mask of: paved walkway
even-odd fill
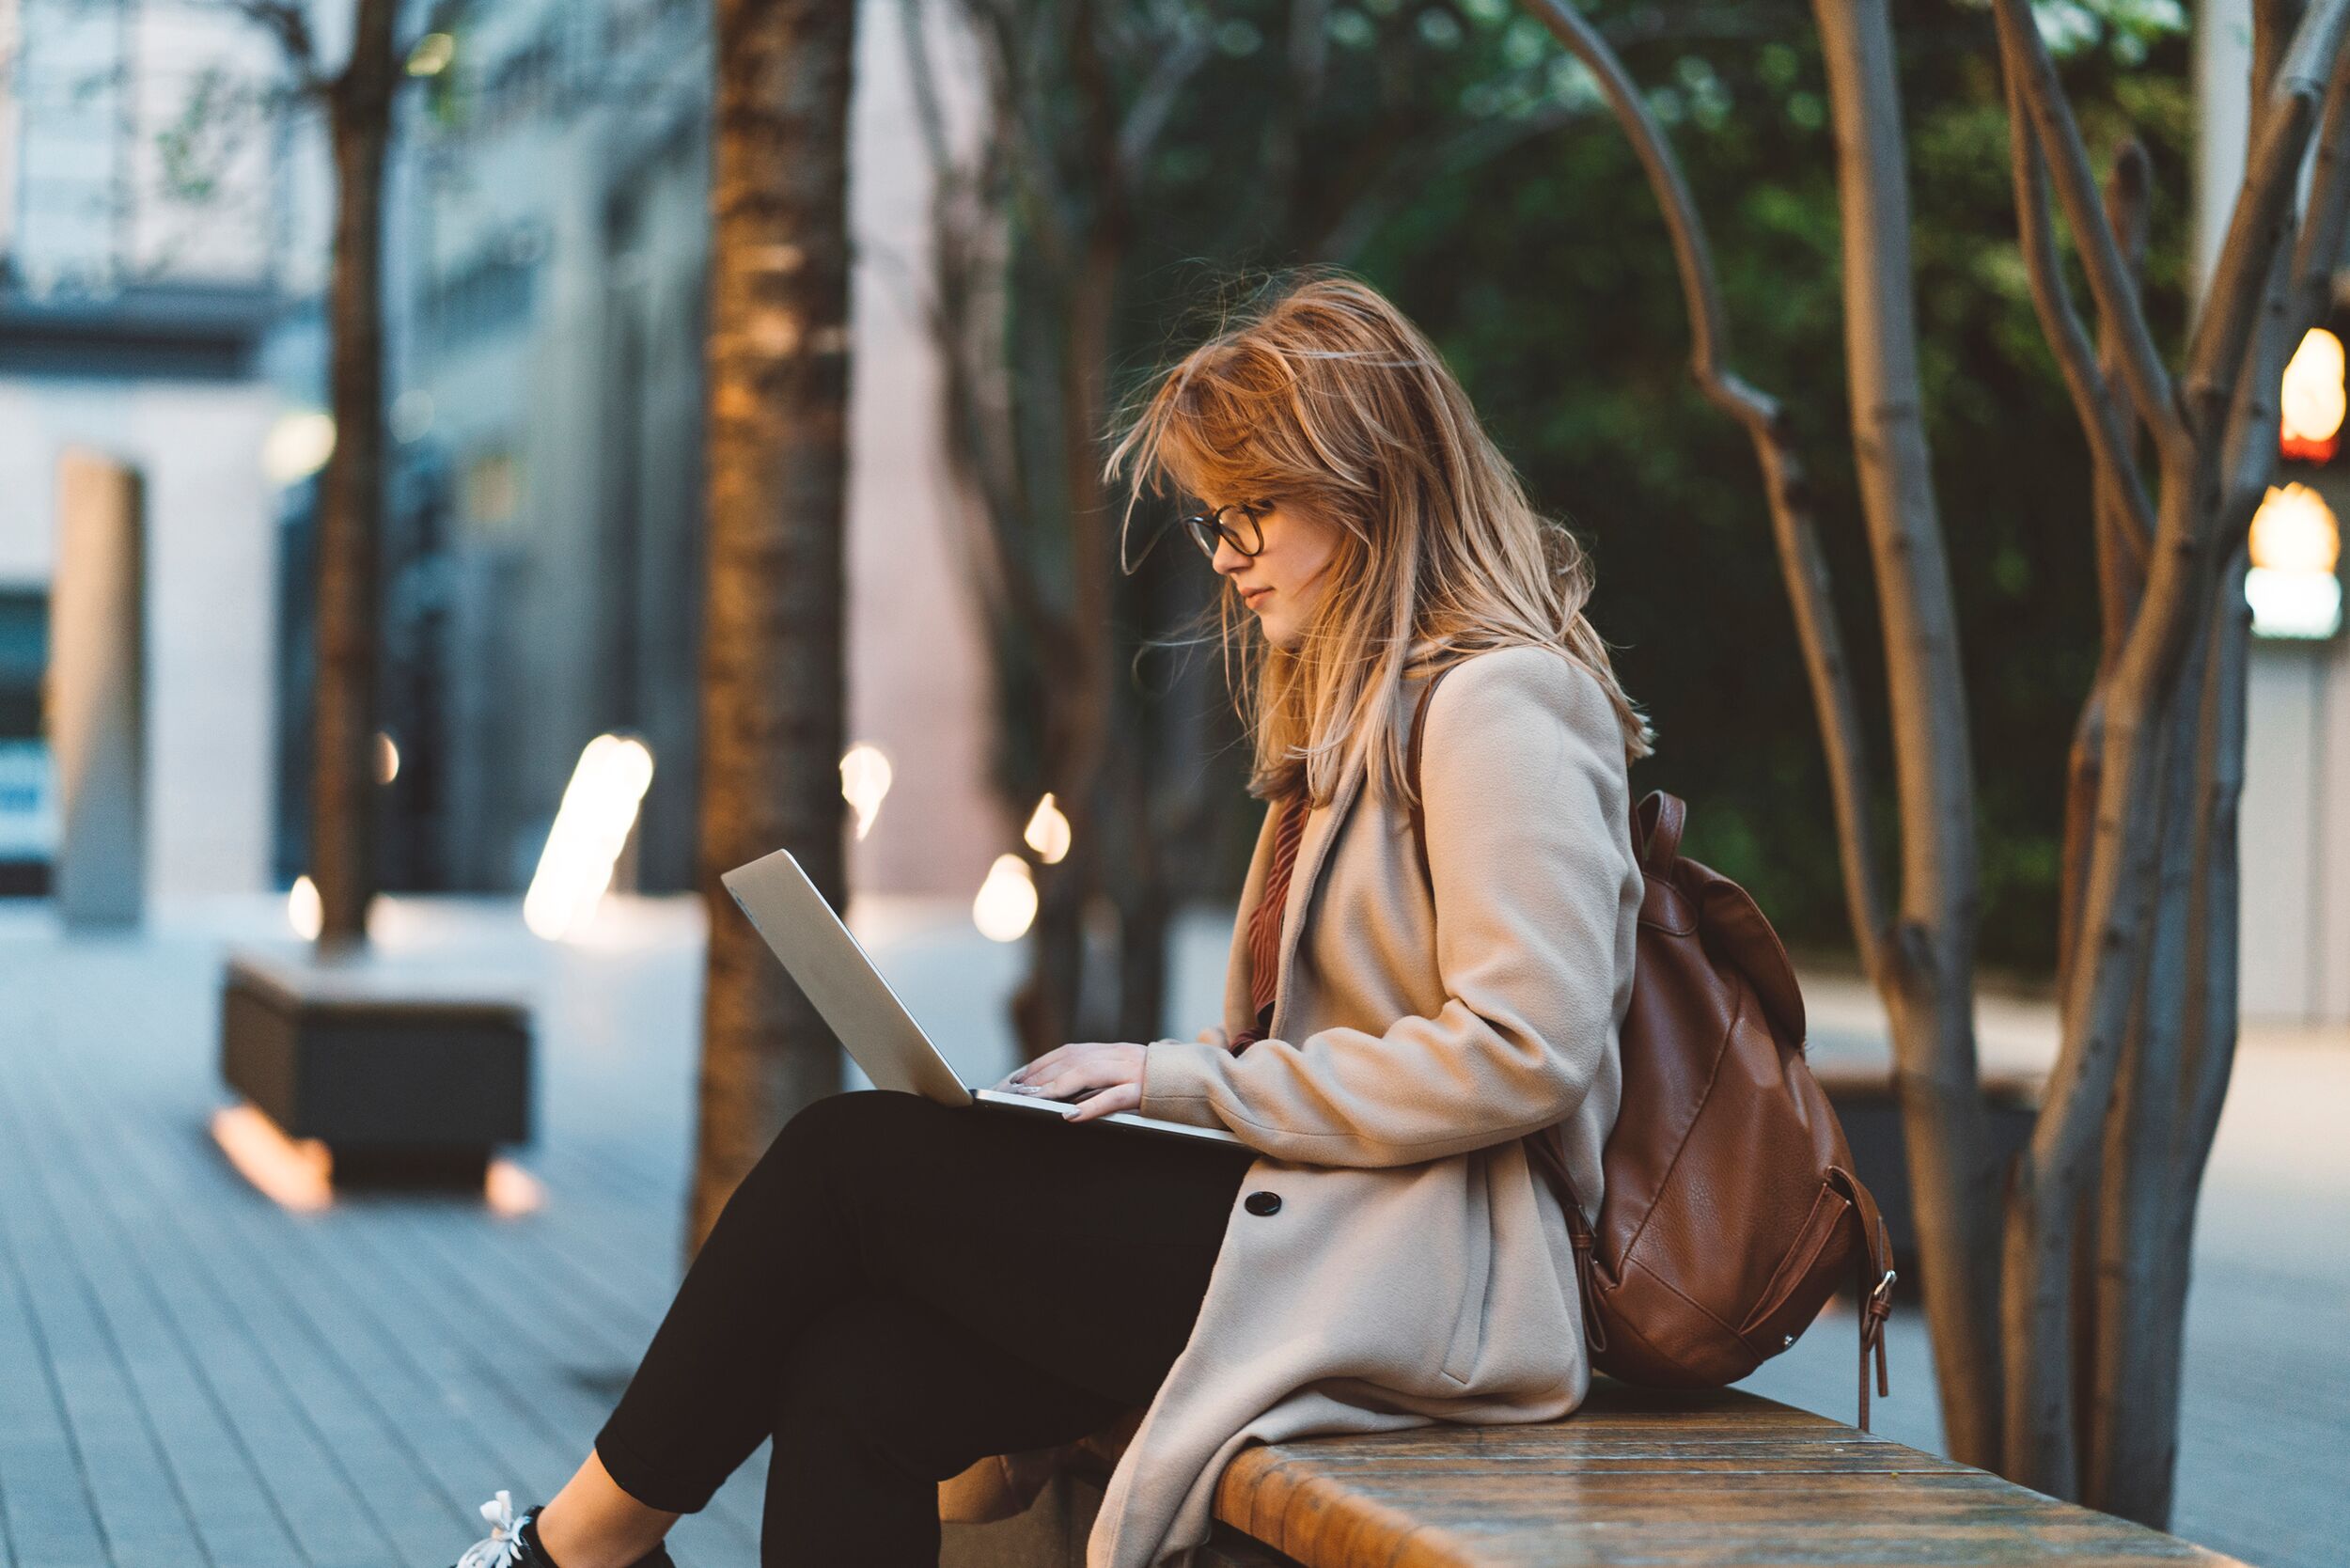
[[[690,905],[618,906],[582,943],[555,949],[522,935],[511,904],[392,902],[377,923],[384,945],[507,975],[540,996],[540,1137],[520,1157],[545,1195],[535,1213],[504,1219],[466,1201],[360,1198],[308,1215],[279,1208],[232,1172],[207,1131],[224,1098],[215,1071],[218,959],[224,940],[282,934],[279,912],[255,901],[174,909],[138,938],[65,941],[38,906],[0,904],[0,1565],[12,1568],[438,1568],[479,1531],[474,1505],[503,1486],[523,1502],[546,1497],[576,1465],[675,1287],[689,1134],[699,932]],[[2186,1535],[2269,1568],[2340,1568],[2350,1481],[2350,1143],[2337,1129],[2350,1092],[2350,1048],[2262,1038],[2248,1050],[2205,1201],[2178,1527]],[[957,912],[876,903],[854,921],[967,1076],[999,1074],[1010,1058],[996,1003],[1013,979],[1014,954],[974,938]],[[674,1537],[687,1568],[746,1568],[755,1561],[762,1457]],[[1849,1419],[1851,1345],[1831,1321],[1749,1386]],[[1934,1447],[1930,1366],[1917,1324],[1896,1320],[1896,1389],[1880,1430]],[[1213,1005],[1223,934],[1210,919],[1189,927],[1175,967],[1178,996]],[[1824,1041],[1867,1009],[1825,983],[1815,994]],[[1869,1048],[1860,1026],[1837,1049]]]

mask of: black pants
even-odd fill
[[[912,1094],[869,1090],[811,1104],[789,1123],[728,1202],[595,1447],[612,1478],[638,1501],[671,1512],[696,1512],[763,1439],[775,1439],[762,1526],[762,1564],[935,1568],[939,1545],[935,1484],[984,1456],[1072,1442],[1150,1400],[1190,1335],[1251,1152],[1101,1124],[1071,1126],[1016,1111],[945,1106]]]

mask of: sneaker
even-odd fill
[[[539,1541],[536,1523],[539,1509],[530,1509],[518,1517],[512,1510],[510,1493],[501,1488],[494,1499],[480,1505],[479,1513],[492,1526],[491,1535],[468,1548],[453,1568],[557,1568]],[[636,1560],[632,1568],[677,1568],[666,1546],[656,1545],[651,1552]]]

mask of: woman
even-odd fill
[[[519,1521],[485,1504],[500,1528],[463,1564],[666,1565],[662,1535],[772,1435],[765,1563],[934,1565],[941,1518],[995,1517],[1028,1501],[1048,1451],[1139,1415],[1089,1541],[1089,1568],[1148,1568],[1205,1540],[1215,1480],[1242,1444],[1321,1433],[1556,1419],[1579,1403],[1589,1381],[1567,1225],[1519,1140],[1557,1126],[1570,1172],[1597,1213],[1642,886],[1630,839],[1627,768],[1653,739],[1583,613],[1591,575],[1569,535],[1538,516],[1432,346],[1389,303],[1359,281],[1319,274],[1292,287],[1167,371],[1109,461],[1141,492],[1174,487],[1205,503],[1186,525],[1223,579],[1223,643],[1256,746],[1251,792],[1271,802],[1244,888],[1228,972],[1224,1027],[1195,1041],[1065,1043],[1009,1076],[1006,1085],[1079,1104],[1070,1124],[1123,1110],[1234,1131],[1238,1147],[1049,1122],[878,1091],[830,1096],[795,1117],[728,1204],[586,1465],[545,1508]],[[1457,665],[1429,700],[1418,779],[1405,777],[1408,730],[1427,678]],[[1425,870],[1410,811],[1416,787],[1425,812]]]

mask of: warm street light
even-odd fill
[[[2280,452],[2285,457],[2323,463],[2334,456],[2350,395],[2344,391],[2345,354],[2342,341],[2329,330],[2320,327],[2309,330],[2284,371],[2280,398]]]
[[[275,420],[264,440],[261,458],[265,477],[279,486],[290,486],[323,468],[336,446],[336,426],[332,416],[316,410],[290,412]]]
[[[1063,859],[1071,847],[1072,830],[1069,821],[1058,807],[1054,794],[1048,792],[1041,799],[1025,830],[1025,841],[1044,864],[1056,864]]]
[[[876,745],[859,742],[840,759],[841,792],[855,815],[854,837],[861,842],[867,836],[890,788],[894,773],[886,755]]]
[[[406,65],[407,73],[414,77],[428,78],[439,75],[453,62],[456,47],[453,36],[446,32],[432,32],[420,38],[409,55]]]
[[[605,733],[588,743],[568,785],[524,903],[524,920],[529,930],[545,940],[558,940],[578,927],[593,910],[609,886],[614,867],[633,827],[653,771],[653,756],[640,740]]]
[[[2341,585],[2336,571],[2341,547],[2338,520],[2322,495],[2298,482],[2270,489],[2251,523],[2246,597],[2254,614],[2253,632],[2265,637],[2321,638],[2331,636],[2341,626]]]
[[[1008,854],[996,857],[974,902],[973,919],[979,930],[993,941],[1010,943],[1026,933],[1038,909],[1038,894],[1027,863],[1017,855]]]
[[[297,877],[290,892],[287,906],[290,924],[297,935],[306,941],[316,941],[322,929],[322,902],[319,890],[311,878],[305,874]]]

